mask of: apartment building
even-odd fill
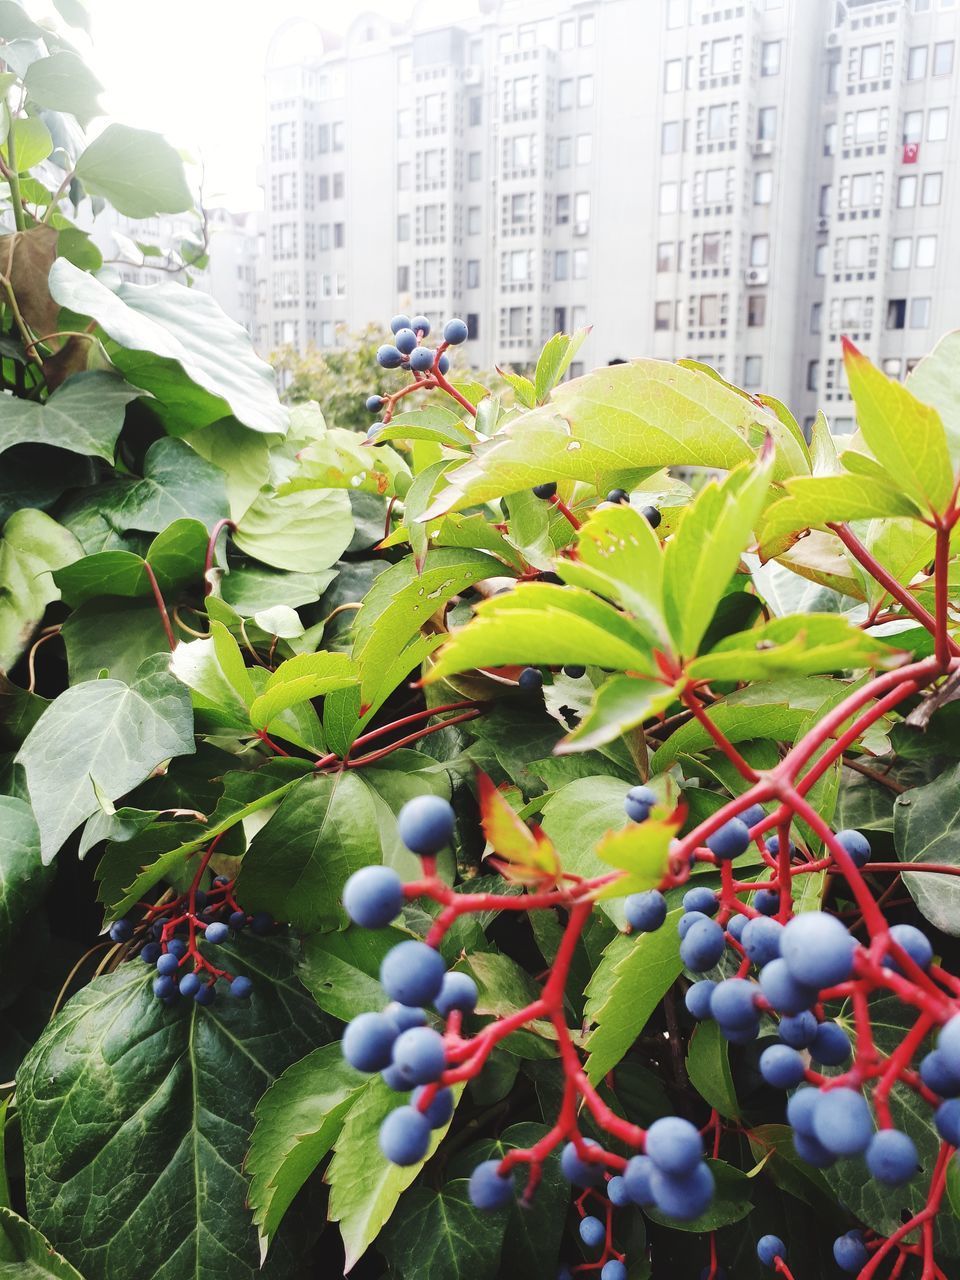
[[[340,39],[301,19],[281,27],[268,47],[263,286],[259,312],[259,348],[334,344],[338,334],[413,308],[437,319],[462,314],[470,332],[465,356],[475,367],[528,364],[551,333],[591,324],[591,335],[574,370],[638,354],[699,358],[742,386],[779,395],[806,421],[820,402],[843,424],[851,412],[838,361],[840,332],[848,332],[890,371],[903,373],[944,329],[960,324],[956,247],[945,239],[951,167],[960,126],[954,43],[960,29],[955,0],[484,0],[460,22],[421,2],[404,24],[372,13],[358,17]]]

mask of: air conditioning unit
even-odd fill
[[[586,236],[589,232],[589,222],[576,222],[573,227],[573,234],[576,236]]]
[[[821,216],[818,220],[818,231],[825,232],[829,230],[829,218],[826,216]]]
[[[763,139],[754,142],[753,153],[755,157],[764,157],[771,156],[773,152],[773,140]]]
[[[482,78],[482,68],[475,64],[466,66],[464,73],[464,83],[469,86],[476,86],[481,84]]]
[[[769,282],[769,272],[767,268],[748,268],[745,274],[746,281],[748,285],[757,286],[766,286]]]

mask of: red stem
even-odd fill
[[[172,653],[178,645],[174,634],[165,602],[153,569],[147,560],[143,560],[144,568],[151,586],[154,597],[161,619],[169,647]]]

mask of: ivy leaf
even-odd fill
[[[575,729],[554,748],[559,755],[591,750],[607,744],[648,720],[663,713],[677,699],[680,683],[666,687],[625,675],[617,675],[608,679],[597,689],[591,706]]]
[[[305,932],[336,927],[344,920],[341,904],[342,889],[349,875],[363,866],[381,861],[373,803],[364,782],[354,773],[343,772],[331,775],[317,775],[303,780],[284,799],[277,811],[252,840],[241,865],[236,884],[236,896],[249,911],[263,910]]]
[[[74,610],[62,624],[61,635],[66,651],[71,684],[97,680],[103,672],[125,683],[132,683],[141,664],[154,655],[169,654],[169,643],[161,617],[153,599],[130,600],[122,598],[108,598],[89,601]]]
[[[935,927],[952,936],[960,936],[960,876],[930,872],[910,872],[906,869],[911,861],[942,863],[947,867],[960,867],[960,765],[956,765],[924,786],[916,787],[897,796],[894,806],[894,838],[898,856],[905,865],[902,880],[921,913]]]
[[[477,778],[478,795],[483,832],[492,850],[505,878],[533,885],[556,881],[560,871],[560,865],[554,847],[540,827],[531,828],[517,816],[516,812],[500,791],[496,788],[487,774],[481,771]]]
[[[102,85],[79,57],[70,50],[62,50],[33,62],[27,69],[24,80],[29,99],[38,106],[57,111],[67,112],[75,116],[84,129],[93,117],[103,113],[98,100]]]
[[[48,706],[28,736],[16,758],[25,770],[27,788],[40,831],[43,864],[50,863],[72,831],[101,807],[94,785],[112,802],[145,780],[157,766],[174,756],[194,753],[193,722],[187,690],[168,672],[165,657],[145,661],[130,686],[113,679],[87,681],[69,688]]]
[[[265,1254],[283,1218],[300,1189],[332,1147],[351,1108],[370,1079],[346,1064],[339,1043],[322,1046],[292,1065],[265,1092],[256,1105],[255,1123],[245,1167],[250,1177],[248,1197]]]
[[[631,936],[619,935],[609,943],[587,986],[584,1020],[594,1027],[586,1042],[588,1057],[586,1071],[591,1081],[597,1083],[620,1062],[642,1031],[653,1012],[682,971],[676,925],[682,911],[678,909],[669,913],[662,928],[654,932]]]
[[[147,566],[152,569],[162,593],[166,596],[179,590],[192,580],[198,584],[202,578],[208,534],[202,522],[181,518],[170,525],[154,539],[144,558],[125,549],[94,553],[54,572],[54,579],[65,601],[75,608],[94,598],[109,596],[154,598]]]
[[[228,948],[230,967],[251,975],[255,987],[249,1003],[225,999],[206,1009],[193,1005],[169,1009],[153,997],[146,965],[127,965],[85,986],[43,1032],[18,1073],[17,1098],[25,1142],[27,1198],[31,1221],[91,1280],[108,1280],[116,1274],[115,1257],[135,1257],[137,1274],[145,1280],[189,1280],[212,1271],[240,1280],[298,1275],[297,1256],[313,1233],[309,1211],[290,1219],[262,1272],[255,1228],[246,1209],[247,1179],[242,1171],[257,1101],[284,1070],[330,1034],[325,1020],[293,976],[293,948],[286,942],[245,938],[241,949]],[[91,1202],[101,1205],[97,1215],[88,1213]]]
[[[257,497],[241,518],[234,536],[235,543],[250,556],[277,569],[318,573],[334,565],[349,545],[354,533],[354,522],[349,495],[341,489],[325,489],[286,493],[283,497],[268,489]]]
[[[678,655],[689,658],[694,656],[747,545],[767,494],[772,468],[772,455],[769,451],[758,463],[736,469],[720,484],[710,480],[683,514],[676,533],[668,543],[663,557],[664,601],[667,621]]]
[[[469,1201],[467,1179],[458,1179],[447,1183],[438,1191],[425,1187],[414,1188],[402,1200],[379,1244],[391,1267],[391,1274],[402,1280],[492,1280],[501,1275],[499,1260],[506,1226],[502,1214],[480,1214]]]
[[[0,1280],[84,1280],[80,1273],[55,1250],[39,1231],[10,1209],[0,1205]]]
[[[52,870],[41,863],[39,832],[30,807],[24,800],[11,796],[0,796],[0,960],[5,959],[9,948],[26,919],[41,902],[53,876]]]
[[[737,1119],[740,1113],[729,1062],[729,1044],[723,1036],[717,1023],[705,1022],[697,1026],[691,1039],[686,1058],[686,1069],[689,1080],[708,1104],[729,1119]]]
[[[721,641],[707,654],[687,665],[686,672],[691,680],[734,681],[760,680],[792,675],[798,676],[820,674],[849,668],[886,667],[895,664],[897,656],[883,640],[869,635],[840,615],[808,613],[774,620],[764,626],[730,636]]]
[[[16,168],[21,175],[38,165],[50,155],[53,150],[54,144],[50,131],[41,119],[35,116],[20,116],[10,122],[7,139],[0,148],[5,161],[9,164],[9,135],[13,138]],[[10,58],[5,60],[10,63]]]
[[[83,551],[72,533],[43,512],[22,507],[7,520],[0,538],[0,670],[9,670],[29,643],[33,630],[40,622],[48,604],[59,599],[60,595],[51,572],[77,560]]]
[[[121,213],[136,219],[150,218],[162,213],[179,213],[193,208],[194,200],[187,183],[182,160],[176,150],[160,134],[112,122],[82,153],[76,163],[76,174],[90,195],[103,197]]]
[[[23,317],[34,332],[43,335],[52,334],[58,327],[59,308],[50,296],[47,286],[47,277],[58,252],[67,253],[69,236],[66,231],[59,232],[53,227],[41,224],[0,237],[0,262],[9,281]],[[3,403],[4,414],[14,406],[39,407],[36,403],[5,395]],[[50,375],[49,361],[44,361],[44,370],[49,388],[55,385]],[[19,347],[14,346],[11,357],[19,360],[26,357]],[[0,75],[0,94],[8,89]],[[0,432],[0,450],[6,447]]]
[[[94,319],[110,340],[110,359],[127,380],[155,396],[152,406],[173,434],[182,434],[232,415],[246,427],[260,432],[285,432],[288,414],[278,400],[272,369],[255,354],[245,329],[228,318],[208,295],[175,283],[164,283],[148,288],[123,282],[115,292],[88,273],[59,257],[51,269],[48,282],[51,294],[61,306]],[[125,170],[125,181],[129,181],[140,207],[156,203],[149,187],[141,187],[137,164]],[[121,125],[110,125],[84,154],[83,160]],[[136,146],[141,131],[131,130],[124,135]],[[152,153],[148,146],[144,154],[148,163]],[[129,216],[152,216],[154,211]]]
[[[607,865],[628,873],[602,888],[596,895],[598,899],[621,897],[655,888],[661,883],[668,869],[670,843],[679,831],[681,820],[662,820],[652,817],[641,824],[631,824],[619,830],[607,833],[597,845],[597,856]]]
[[[256,727],[268,729],[273,719],[285,709],[335,690],[353,685],[357,677],[356,665],[346,654],[319,652],[314,654],[298,655],[282,663],[268,677],[264,689],[254,700],[250,708],[250,721]]]

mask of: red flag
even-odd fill
[[[917,164],[919,155],[919,142],[904,143],[903,150],[903,156],[902,160],[904,164]]]

